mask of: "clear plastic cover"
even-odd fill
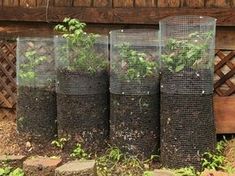
[[[57,82],[58,80],[57,88],[57,92],[59,93],[71,95],[94,94],[99,93],[104,93],[104,91],[107,91],[107,87],[108,81],[106,81],[107,77],[108,63],[108,37],[99,35],[87,35],[87,39],[79,41],[75,41],[61,37],[56,36],[54,39],[56,48],[55,49],[56,60],[57,76]]]
[[[110,60],[111,64],[110,81],[110,92],[114,94],[137,95],[142,95],[155,94],[158,90],[158,85],[159,58],[159,48],[158,31],[149,29],[131,29],[127,30],[121,30],[111,31],[110,35],[111,39],[111,56]]]
[[[21,37],[17,39],[17,85],[19,86],[38,87],[42,87],[53,88],[55,83],[55,70],[54,51],[53,38],[27,38]]]
[[[161,89],[163,92],[185,94],[196,94],[213,93],[213,83],[212,85],[213,77],[214,59],[215,39],[215,35],[216,19],[210,17],[198,16],[172,16],[164,19],[160,21],[161,41],[162,50],[161,53],[161,62],[163,78],[161,85]],[[192,83],[189,83],[190,79]],[[177,84],[172,84],[175,82]],[[196,82],[193,80],[197,80]]]

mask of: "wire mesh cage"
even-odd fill
[[[108,134],[108,37],[92,34],[86,34],[80,39],[72,38],[54,37],[56,47],[55,51],[56,59],[57,81],[57,107],[58,133],[59,137],[71,138],[70,143],[72,147],[76,143],[81,143],[86,150],[97,151],[103,148]]]
[[[159,67],[159,51],[158,30],[142,29],[130,29],[128,30],[121,30],[111,31],[110,37],[111,43],[111,51],[110,86],[110,91],[111,95],[110,104],[110,139],[112,144],[117,146],[125,152],[132,155],[137,155],[142,158],[148,157],[158,149],[159,145]]]
[[[216,21],[214,18],[201,16],[176,16],[166,18],[160,21],[161,41],[162,50],[161,51],[161,138],[161,159],[164,166],[176,168],[179,167],[193,166],[200,169],[200,158],[203,153],[209,150],[213,150],[215,145],[215,128],[213,116],[213,78],[215,39],[215,31]]]
[[[66,39],[61,37],[55,37],[56,50],[55,51],[56,57],[57,79],[58,82],[57,87],[57,91],[58,93],[74,95],[85,95],[90,94],[103,93],[107,92],[107,88],[108,84],[107,80],[108,58],[108,36],[88,35],[80,41],[74,41],[70,39]]]
[[[110,92],[115,94],[138,95],[142,95],[155,94],[158,90],[158,67],[159,54],[158,39],[158,31],[148,29],[142,30],[144,29],[132,29],[128,30],[117,30],[111,32],[111,61],[110,84]]]
[[[17,38],[17,84],[18,88],[17,93],[17,123],[19,132],[27,133],[31,136],[35,137],[46,138],[52,138],[56,133],[56,104],[55,81],[55,64],[54,55],[53,38]]]
[[[55,65],[54,55],[53,38],[18,38],[17,41],[17,85],[20,86],[39,87],[50,88],[54,88],[55,82],[55,73],[54,69]]]

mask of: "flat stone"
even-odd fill
[[[95,160],[76,160],[67,163],[59,167],[55,170],[55,176],[94,176],[95,174]]]
[[[160,170],[156,169],[155,171],[154,169],[153,176],[174,176],[174,173],[170,172],[172,171],[164,170]]]
[[[20,155],[0,155],[0,167],[4,165],[5,164],[7,164],[13,167],[21,167],[23,166],[23,162],[26,158],[26,156]]]
[[[56,158],[39,157],[36,157],[28,159],[23,163],[23,169],[25,173],[26,176],[54,176],[56,167],[58,167],[62,160],[58,158],[54,159]]]
[[[220,171],[210,170],[206,170],[202,172],[200,176],[212,176],[210,175],[217,176],[235,176],[235,174],[230,174]]]

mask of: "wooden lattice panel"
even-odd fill
[[[16,79],[15,81],[16,75],[16,43],[11,41],[0,41],[0,107],[13,108],[15,107],[16,101]]]
[[[215,68],[215,82],[214,86],[215,92],[218,96],[230,96],[235,94],[235,51],[226,51],[218,50],[216,51]]]

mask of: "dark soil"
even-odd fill
[[[174,168],[178,168],[190,166],[194,166],[195,168],[200,169],[201,161],[201,155],[205,152],[214,150],[216,139],[215,127],[213,113],[213,94],[212,94],[209,86],[212,82],[208,83],[210,77],[203,79],[207,76],[200,74],[202,79],[194,74],[193,72],[183,72],[175,75],[171,73],[167,75],[163,73],[162,75],[161,90],[161,161],[164,167]],[[166,87],[169,83],[177,90],[170,89]],[[183,92],[180,88],[184,89]],[[180,75],[182,76],[180,81]]]
[[[20,132],[35,139],[36,140],[40,140],[44,139],[49,140],[55,137],[56,133],[56,94],[54,90],[48,90],[44,88],[37,88],[22,86],[21,85],[18,89],[17,98],[17,127],[19,131]]]
[[[115,145],[122,150],[122,151],[131,155],[136,155],[142,158],[147,158],[151,156],[151,154],[156,154],[159,148],[159,140],[160,135],[159,122],[159,97],[156,95],[123,95],[111,94],[110,117],[110,141],[112,145]]]
[[[57,95],[58,130],[59,138],[64,137],[70,139],[70,144],[72,148],[77,143],[82,144],[83,148],[90,152],[98,152],[104,149],[108,135],[109,128],[108,105],[108,76],[104,74],[98,74],[93,76],[83,75],[76,73],[68,73],[64,74],[60,72],[58,75],[59,85],[63,87],[59,89]]]

